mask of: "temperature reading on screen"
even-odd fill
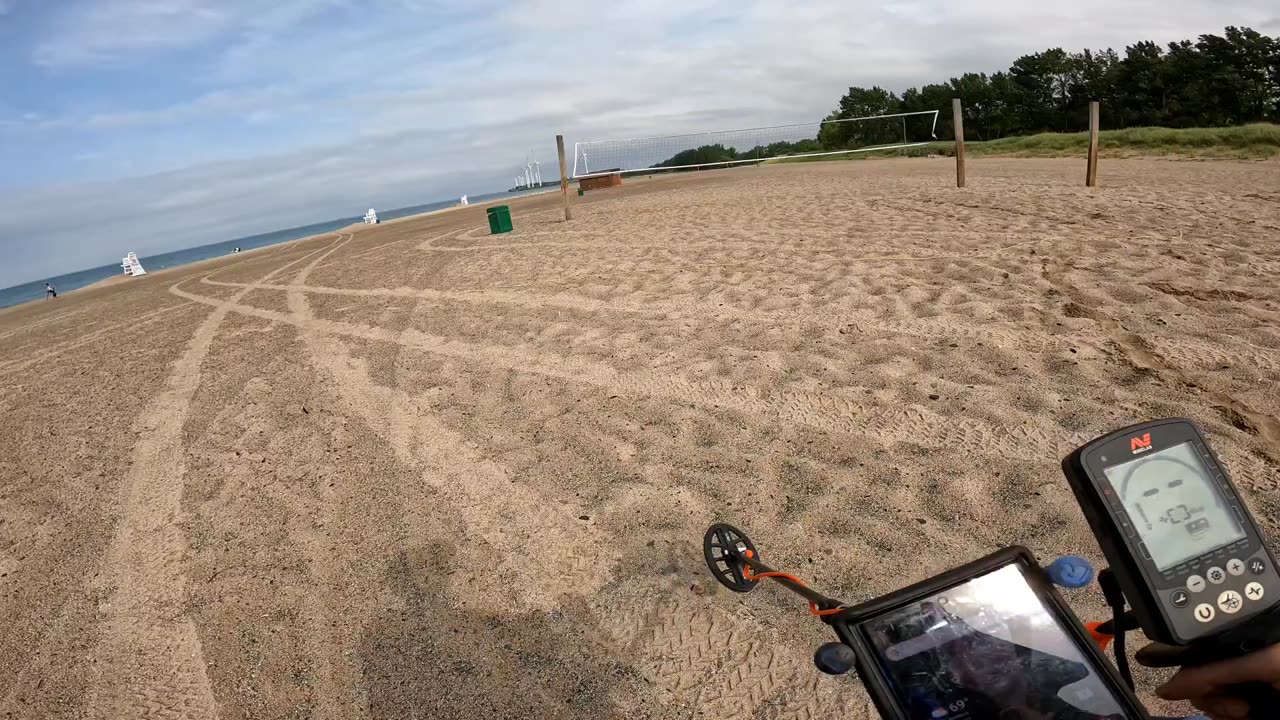
[[[1136,460],[1105,468],[1105,472],[1158,569],[1162,570],[1212,551],[1245,537],[1242,527],[1195,448],[1188,442],[1142,456]]]

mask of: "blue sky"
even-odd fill
[[[846,0],[274,0],[0,0],[0,247],[11,261],[0,267],[0,287],[114,261],[131,249],[143,255],[343,216],[504,188],[532,148],[546,169],[554,165],[554,134],[580,140],[723,129],[819,119],[850,84],[904,86],[1005,67],[1016,55],[1054,45],[1120,48],[1138,39],[1173,40],[1238,24],[1280,35],[1280,13],[1270,0],[1191,2],[1187,0],[1081,0],[1053,8],[1018,1]]]

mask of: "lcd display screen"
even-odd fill
[[[1147,454],[1134,460],[1103,469],[1128,514],[1132,525],[1146,546],[1155,565],[1162,571],[1246,537],[1242,525],[1193,445],[1187,442]]]

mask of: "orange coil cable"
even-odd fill
[[[806,583],[795,576],[788,573],[773,571],[755,574],[751,570],[750,565],[742,564],[743,577],[749,581],[755,582],[761,579],[770,578],[781,578],[789,580],[803,587],[807,587]],[[821,617],[835,614],[843,611],[845,607],[839,607],[823,610],[818,608],[815,603],[809,601],[809,610],[812,615]],[[746,549],[745,554],[747,558],[754,558],[754,552]]]

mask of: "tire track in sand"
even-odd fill
[[[443,425],[428,404],[404,391],[373,384],[364,361],[352,356],[325,321],[313,318],[303,289],[309,272],[324,260],[323,254],[302,270],[286,296],[291,314],[281,318],[300,327],[313,364],[331,376],[342,399],[359,414],[368,426],[390,443],[398,458],[452,502],[468,530],[479,536],[491,548],[482,566],[503,565],[519,582],[500,582],[485,590],[495,598],[517,591],[516,606],[549,609],[559,605],[558,598],[567,591],[588,595],[609,580],[609,569],[599,565],[592,549],[603,544],[596,530],[559,509],[549,509],[538,494],[509,477],[504,467],[483,455],[460,434]],[[496,583],[494,578],[479,577],[473,583]],[[397,333],[382,331],[393,342],[398,342]],[[529,508],[542,508],[541,513],[530,513]],[[264,310],[272,317],[280,314]]]
[[[717,303],[713,300],[695,299],[605,300],[566,293],[542,294],[504,290],[451,291],[402,287],[357,289],[293,285],[263,284],[261,289],[352,297],[412,298],[439,301],[455,301],[476,304],[497,304],[532,310],[551,308],[589,313],[606,312],[655,316],[696,316],[700,320],[751,320],[766,324],[798,325],[807,323],[824,327],[842,327],[864,335],[880,332],[937,340],[967,338],[993,343],[999,346],[1038,352],[1043,350],[1042,344],[1029,343],[1022,328],[1012,325],[1000,325],[993,327],[969,327],[960,325],[948,318],[921,318],[903,321],[886,320],[866,311],[849,311],[842,309],[795,308],[781,311],[749,309]],[[242,284],[204,279],[206,285],[242,288]]]
[[[1053,287],[1083,310],[1083,315],[1097,323],[1132,366],[1178,381],[1181,385],[1201,388],[1214,402],[1213,407],[1232,423],[1252,434],[1260,435],[1265,442],[1264,452],[1271,463],[1280,466],[1280,420],[1267,412],[1256,410],[1247,403],[1228,392],[1217,389],[1201,376],[1177,362],[1203,362],[1203,353],[1197,353],[1192,345],[1173,349],[1172,360],[1164,356],[1144,337],[1127,329],[1121,322],[1098,309],[1067,279],[1066,274],[1076,268],[1069,260],[1060,267],[1050,268],[1047,261],[1042,261],[1041,276]]]
[[[96,309],[92,304],[84,307],[63,312],[53,311],[50,316],[32,322],[27,324],[18,326],[0,333],[0,341],[15,335],[37,329],[47,324],[65,321],[80,315],[88,313]]]
[[[598,238],[602,236],[600,230],[588,224],[564,227],[559,219],[548,224],[558,226],[553,230],[520,230],[505,236],[508,241],[500,244],[507,245],[512,240],[541,237],[579,237]],[[487,225],[477,225],[466,229],[454,231],[458,234],[457,240],[469,242],[481,241],[493,237]],[[940,233],[935,229],[895,229],[895,236],[907,238],[919,238],[936,239]],[[696,246],[725,247],[724,240],[709,240],[698,242],[673,244],[669,242],[652,246],[673,248]],[[463,246],[435,246],[431,244],[440,238],[431,238],[420,243],[418,250],[429,250],[452,247],[482,249],[485,245]],[[1013,231],[984,233],[983,238],[1024,238],[1025,233]],[[624,249],[635,245],[619,241],[604,241],[592,243],[595,247],[612,246]],[[764,247],[768,248],[793,247],[789,244],[750,242],[745,247]],[[842,247],[847,247],[847,240],[841,239],[837,241]],[[805,234],[806,239],[813,239],[813,234]],[[1040,240],[1018,242],[1019,245]],[[735,238],[734,245],[738,245],[739,238]],[[964,233],[952,231],[958,236]],[[557,243],[544,243],[551,246]]]
[[[612,391],[734,411],[769,422],[791,423],[858,436],[880,443],[908,442],[944,450],[979,441],[992,454],[1039,459],[1045,448],[1068,449],[1077,438],[1063,436],[1060,429],[1034,425],[996,426],[974,418],[941,415],[922,405],[887,407],[865,405],[840,392],[819,393],[787,389],[764,393],[723,380],[683,378],[668,372],[622,372],[604,363],[567,356],[553,356],[522,347],[492,346],[457,341],[411,329],[400,332],[375,327],[322,319],[310,319],[175,290],[183,297],[267,320],[295,325],[326,334],[393,343],[430,353],[485,363],[489,366],[540,375],[574,383],[584,383]]]
[[[179,304],[142,314],[125,323],[120,323],[92,332],[77,339],[42,348],[38,357],[14,361],[0,365],[0,376],[19,371],[36,364],[48,362],[50,359],[84,346],[96,343],[103,337],[132,330],[166,318],[169,313],[195,308],[188,300]]]
[[[435,245],[443,236],[422,241],[417,247],[420,252],[465,253],[481,251],[568,250],[607,250],[617,252],[658,252],[667,254],[668,259],[685,262],[683,256],[694,254],[705,261],[707,252],[749,252],[766,253],[772,260],[781,261],[793,258],[808,260],[816,256],[831,256],[855,262],[923,262],[949,260],[978,260],[998,257],[1015,248],[1047,242],[1047,238],[1024,239],[992,248],[981,248],[965,253],[915,255],[858,255],[848,245],[784,244],[735,240],[731,249],[721,240],[679,243],[630,243],[619,241],[590,241],[546,242],[534,240],[539,237],[564,237],[568,235],[589,235],[589,232],[566,230],[522,233],[512,237],[507,242],[485,243],[476,241],[489,236],[475,234],[488,227],[482,226],[458,233],[456,240],[477,242],[472,245]],[[932,231],[900,232],[899,236],[919,235],[936,242],[938,233]],[[1010,239],[1024,237],[1021,233],[1004,233]]]
[[[396,245],[417,240],[421,245],[429,245],[461,232],[461,228],[433,236],[425,240],[421,240],[418,234],[365,247],[339,258],[328,260],[317,265],[317,267],[323,267],[336,262],[348,263],[357,259],[371,254],[380,250],[384,250]]]
[[[467,528],[485,540],[482,548],[458,549],[461,553],[481,553],[484,558],[475,565],[517,577],[494,585],[489,575],[471,579],[466,592],[485,594],[488,603],[517,591],[516,605],[552,609],[560,605],[559,596],[568,592],[593,597],[621,560],[597,530],[546,504],[533,492],[508,477],[505,468],[480,454],[463,436],[442,425],[429,407],[401,390],[375,385],[370,379],[364,361],[354,357],[313,318],[303,290],[310,270],[325,260],[321,255],[301,271],[288,292],[289,309],[300,326],[312,363],[330,375],[343,399],[380,435],[389,441],[400,460],[420,471],[422,479],[447,497]],[[773,716],[802,719],[835,716],[850,699],[850,693],[821,692],[820,679],[806,656],[748,639],[763,632],[757,622],[732,616],[715,607],[693,607],[676,602],[632,601],[613,609],[596,608],[601,633],[595,639],[605,650],[636,665],[673,704],[697,707],[718,717],[750,715],[763,702],[774,708]],[[334,649],[320,651],[336,657]]]
[[[87,706],[91,718],[216,718],[218,713],[195,624],[185,612],[186,580],[183,563],[187,539],[180,525],[185,457],[182,434],[192,398],[201,382],[201,367],[221,323],[233,304],[256,287],[251,285],[234,294],[226,307],[216,307],[195,331],[184,353],[174,364],[164,391],[150,403],[137,422],[141,432],[133,451],[130,469],[121,486],[121,516],[101,569],[98,584],[108,599],[100,603],[99,638]],[[262,283],[294,264],[290,263],[268,273]]]
[[[347,583],[359,587],[362,583],[344,575],[341,558],[335,558],[334,541],[326,541],[311,523],[297,523],[291,518],[289,522],[289,535],[298,540],[308,568],[315,576],[313,590],[302,595],[302,621],[309,627],[305,640],[311,674],[313,709],[316,718],[369,718],[367,698],[352,690],[360,686],[360,671],[355,655],[345,651],[358,646],[356,635],[363,623],[341,623],[322,589],[341,587]],[[348,243],[354,235],[346,234],[320,253],[299,271],[294,280],[295,284],[304,284],[312,271],[325,259]],[[337,491],[322,486],[318,509],[325,517],[324,526],[336,527],[335,516],[340,502]],[[299,326],[298,332],[307,349],[312,364],[318,366],[333,346],[318,348],[316,335]],[[373,601],[365,597],[366,604]]]
[[[664,704],[673,709],[682,706],[692,716],[716,718],[764,717],[793,720],[841,717],[856,720],[878,717],[855,704],[865,696],[856,684],[835,681],[815,671],[809,656],[766,632],[757,621],[727,612],[715,603],[680,600],[681,591],[656,592],[645,602],[593,607],[607,622],[601,635],[593,639],[601,646],[632,660],[657,689]],[[664,598],[652,603],[653,596]]]
[[[568,593],[592,594],[609,580],[610,568],[595,551],[605,545],[596,531],[557,510],[549,512],[541,498],[506,475],[504,468],[481,454],[459,434],[445,427],[426,403],[400,390],[373,383],[365,360],[355,357],[338,337],[316,330],[306,294],[297,289],[287,292],[288,307],[312,366],[326,378],[344,407],[387,443],[407,471],[390,480],[384,493],[420,510],[405,532],[410,542],[424,545],[445,535],[458,554],[471,557],[470,562],[457,563],[435,581],[452,583],[460,605],[480,596],[486,606],[550,611],[561,606],[561,596]],[[305,621],[310,627],[309,649],[314,659],[317,717],[362,718],[371,716],[362,694],[350,692],[365,682],[356,655],[343,651],[359,647],[364,623],[336,617],[318,592],[306,598]],[[297,532],[310,567],[317,569],[322,586],[361,585],[361,568],[346,568],[313,532]],[[335,245],[301,270],[292,284],[303,288],[310,274],[343,245]],[[341,505],[343,498],[323,497],[325,513]],[[358,525],[347,532],[385,532],[385,528],[363,528]],[[440,512],[458,516],[441,523]],[[466,528],[462,536],[453,535],[457,525]],[[380,571],[381,564],[357,563]],[[342,526],[329,518],[326,526]]]

